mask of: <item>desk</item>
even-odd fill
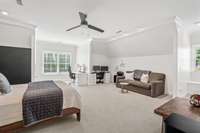
[[[98,72],[93,72],[91,73],[96,74],[96,78],[98,79],[96,79],[97,83],[110,83],[111,77],[111,73],[110,72],[106,72],[100,71]]]
[[[94,73],[92,74],[88,74],[88,85],[96,85],[96,74]]]
[[[80,86],[92,85],[96,85],[96,74],[82,73],[75,73],[75,85]]]
[[[166,103],[154,110],[155,113],[161,116],[162,116],[163,120],[170,116],[172,113],[176,113],[192,119],[195,120],[200,121],[200,108],[193,107],[191,104],[190,106],[189,99],[181,98],[177,98],[179,97],[175,98]],[[163,129],[162,127],[162,131],[163,133]],[[162,126],[163,128],[163,123]]]
[[[86,85],[88,85],[88,74],[86,73],[75,73],[75,84],[79,86]]]
[[[104,83],[110,83],[111,78],[111,74],[108,72],[107,71],[104,75]]]

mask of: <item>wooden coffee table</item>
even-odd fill
[[[164,123],[163,121],[173,113],[179,114],[194,120],[200,121],[200,108],[194,107],[189,103],[189,99],[181,98],[177,98],[179,97],[175,98],[166,103],[154,110],[155,113],[159,115],[163,118],[162,125],[162,129],[161,133],[165,132],[164,131]]]
[[[121,89],[121,93],[128,93],[128,90],[126,88],[127,85],[129,85],[129,83],[122,82],[120,83]]]

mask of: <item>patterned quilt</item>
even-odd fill
[[[60,116],[62,115],[63,107],[63,93],[61,89],[53,82],[55,81],[42,81],[38,82],[33,82],[29,83],[28,88],[24,94],[22,102],[23,114],[24,125],[27,126],[29,126],[36,123],[41,121],[47,119]]]

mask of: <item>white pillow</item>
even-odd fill
[[[126,73],[125,71],[125,79],[128,80],[133,80],[133,73]]]
[[[7,94],[11,92],[11,86],[7,78],[1,73],[0,74],[0,92],[3,94]]]
[[[147,74],[142,74],[140,81],[144,83],[148,83],[149,79],[149,75]]]

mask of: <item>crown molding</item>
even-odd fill
[[[159,23],[157,23],[153,25],[142,28],[142,30],[137,30],[130,32],[122,34],[117,36],[113,36],[107,39],[109,43],[112,42],[128,37],[133,36],[135,36],[143,32],[146,32],[157,28],[161,26],[170,24],[172,23],[177,24],[181,26],[183,25],[181,19],[179,17],[175,16],[173,17],[172,17],[166,20]]]
[[[0,16],[0,22],[1,24],[5,24],[13,26],[16,26],[28,29],[34,30],[38,27],[37,26],[27,23],[21,21],[10,17],[6,17]]]
[[[184,26],[181,18],[176,16],[174,17],[174,21],[178,26],[183,27]]]

